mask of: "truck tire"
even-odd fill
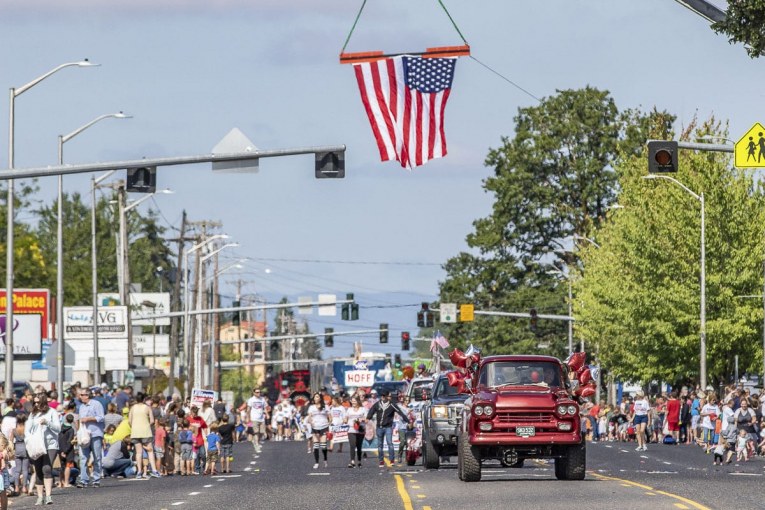
[[[481,481],[481,462],[479,448],[474,447],[466,440],[461,437],[459,440],[458,451],[458,460],[461,464],[462,480],[466,482]]]
[[[440,457],[434,446],[432,444],[429,439],[423,438],[423,466],[427,469],[431,469],[438,470],[440,466]]]
[[[458,479],[463,482],[462,465],[462,459],[461,454],[460,456],[458,451],[457,467]],[[459,446],[459,442],[458,440],[458,444]]]
[[[567,447],[565,458],[555,459],[555,475],[558,480],[582,480],[585,478],[586,466],[586,443],[582,442],[582,444]]]

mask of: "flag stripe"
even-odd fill
[[[388,101],[384,94],[384,90],[381,85],[380,68],[378,64],[371,67],[371,74],[372,84],[376,95],[377,105],[373,105],[373,109],[378,112],[381,122],[380,130],[384,135],[387,156],[387,160],[396,159],[395,142],[395,136],[393,128],[393,124],[388,106]]]
[[[381,135],[368,97],[365,77],[364,74],[365,69],[361,66],[354,66],[362,98],[363,103],[369,119],[372,130],[380,152],[381,160],[385,161],[388,160],[386,147],[381,141]]]

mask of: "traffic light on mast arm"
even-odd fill
[[[240,312],[241,311],[237,310],[233,312],[232,323],[233,326],[240,326]],[[241,306],[240,301],[235,299],[232,303],[232,307],[237,308]]]
[[[325,328],[324,345],[325,347],[330,348],[334,346],[333,332],[334,332],[333,328]]]
[[[386,323],[381,323],[379,328],[380,330],[379,335],[379,339],[380,343],[388,343],[388,324]]]
[[[359,305],[355,302],[343,304],[341,308],[341,319],[354,321],[359,319]],[[354,293],[346,293],[346,300],[353,301],[354,299]]]
[[[648,150],[648,167],[649,173],[673,173],[678,171],[678,142],[674,141],[661,141],[653,140],[648,142],[647,146]]]
[[[409,351],[410,349],[410,341],[411,339],[409,331],[405,331],[401,333],[401,350],[404,351]]]
[[[529,312],[530,318],[530,329],[535,332],[537,328],[538,318],[537,310],[535,308],[531,308]]]

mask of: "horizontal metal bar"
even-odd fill
[[[260,342],[261,341],[290,340],[304,338],[315,338],[325,336],[328,334],[316,332],[318,333],[311,333],[290,335],[274,336],[259,338],[250,338],[238,340],[223,340],[219,342],[223,345]],[[372,329],[367,330],[343,331],[333,331],[329,336],[342,336],[349,335],[384,332],[389,330]]]
[[[184,316],[187,312],[190,315],[202,315],[240,311],[263,310],[277,309],[297,307],[320,306],[327,306],[340,305],[355,302],[352,300],[338,300],[333,303],[322,303],[318,302],[298,303],[275,304],[267,305],[254,305],[235,307],[209,309],[193,310],[174,312],[169,312],[161,314],[143,315],[131,315],[131,320],[149,320],[161,318],[176,317]],[[100,307],[102,310],[109,307]]]
[[[530,319],[533,317],[528,313],[501,312],[497,311],[474,311],[474,315],[500,316],[503,317]],[[561,315],[541,314],[537,314],[536,319],[571,321],[575,321],[575,317]]]
[[[678,142],[678,147],[682,149],[686,149],[704,151],[723,152],[734,153],[734,145],[720,144],[699,143],[691,142],[684,142],[680,141],[682,142]]]
[[[343,152],[347,149],[345,145],[337,145],[333,146],[318,146],[247,152],[223,154],[213,154],[119,161],[77,165],[71,165],[10,169],[0,170],[0,180],[19,179],[96,172],[150,166],[168,166],[215,162],[255,160],[261,158],[286,156],[317,153],[322,152]]]
[[[220,369],[225,370],[236,369],[241,367],[265,365],[276,365],[296,363],[310,363],[315,362],[321,360],[315,359],[301,359],[297,360],[278,360],[268,361],[246,362],[241,363],[233,362],[221,362]]]

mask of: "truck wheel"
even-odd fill
[[[458,461],[461,462],[462,480],[468,482],[481,481],[481,464],[480,453],[478,448],[472,446],[466,439],[459,438]]]
[[[431,469],[438,470],[440,466],[440,459],[439,454],[429,440],[423,440],[423,466],[427,469]]]
[[[565,480],[566,467],[567,459],[565,458],[556,458],[554,461],[555,471],[555,475],[558,480]]]
[[[460,456],[458,451],[457,467],[457,471],[459,480],[463,481],[462,464],[462,456]],[[459,447],[459,439],[458,441],[458,449]]]
[[[585,478],[586,466],[586,443],[584,441],[579,445],[575,445],[567,447],[566,460],[565,477],[569,480],[582,480]]]

